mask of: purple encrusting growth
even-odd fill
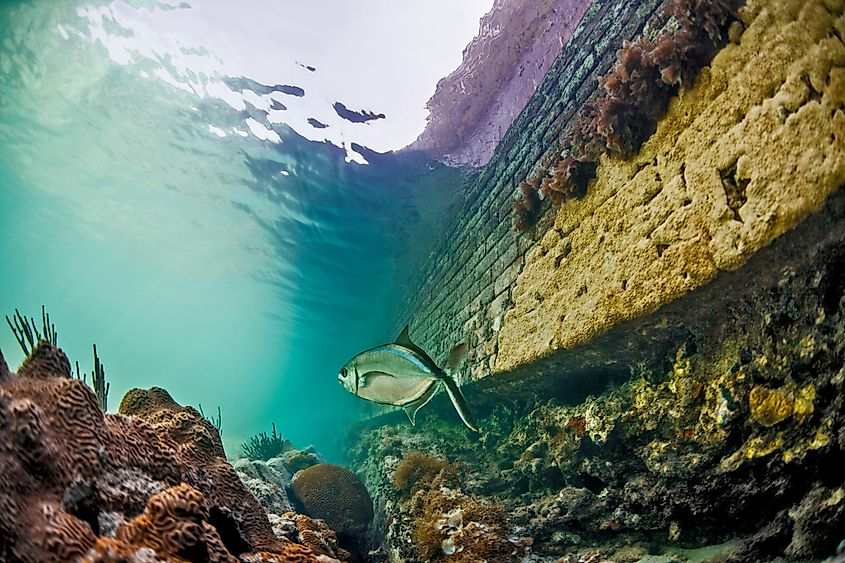
[[[558,206],[568,199],[583,195],[602,154],[629,159],[637,152],[642,144],[655,130],[657,121],[666,111],[671,99],[681,87],[689,87],[701,68],[708,64],[718,49],[727,39],[727,29],[737,18],[741,0],[669,0],[657,16],[663,20],[664,31],[652,39],[640,37],[633,41],[626,41],[617,53],[617,60],[608,74],[599,79],[602,89],[598,95],[582,107],[573,128],[566,155],[546,175],[521,183],[521,192],[513,206],[515,217],[514,228],[523,233],[536,223],[540,209],[538,192]]]

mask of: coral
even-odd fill
[[[519,547],[507,539],[507,517],[501,508],[465,495],[457,491],[442,487],[417,491],[410,503],[415,517],[411,536],[420,558],[426,561],[449,560],[469,563],[480,561],[516,561],[521,553]]]
[[[305,514],[313,518],[321,519],[336,532],[344,545],[350,545],[361,542],[374,516],[372,501],[366,488],[354,473],[337,465],[324,463],[309,467],[297,473],[292,482],[292,489]]]
[[[765,426],[772,426],[788,418],[793,413],[793,401],[789,394],[781,390],[772,390],[757,386],[752,389],[748,398],[751,415],[756,421]]]
[[[191,561],[237,561],[234,557],[227,552],[215,528],[207,524],[209,516],[209,508],[203,496],[200,492],[186,484],[179,484],[151,497],[144,512],[133,520],[122,525],[116,530],[116,540],[134,548],[145,547],[153,550],[158,556],[175,557]]]
[[[95,343],[93,346],[94,370],[91,375],[92,379],[92,386],[101,408],[105,413],[108,408],[108,395],[110,388],[110,384],[106,380],[105,369],[98,355]]]
[[[515,220],[514,229],[520,232],[526,232],[536,221],[540,211],[540,200],[538,194],[539,178],[535,177],[530,180],[526,180],[520,183],[519,188],[520,192],[513,204],[513,209]]]
[[[22,316],[17,308],[12,321],[7,315],[6,320],[25,355],[28,356],[36,350],[37,344],[43,340],[57,349],[57,332],[55,326],[50,320],[50,316],[43,304],[41,310],[42,316],[42,328],[40,332],[36,326],[34,318]],[[104,368],[97,354],[96,345],[94,345],[94,370],[92,374],[92,386],[103,412],[107,411],[107,399],[110,386],[106,381]],[[80,375],[79,365],[76,361],[76,378],[87,384],[87,374]]]
[[[406,453],[395,469],[393,480],[395,486],[404,496],[411,496],[415,490],[421,487],[428,488],[436,478],[445,485],[456,486],[458,470],[457,466],[439,458],[417,451],[411,451]]]
[[[201,404],[198,404],[199,411],[201,415],[209,421],[216,429],[219,435],[222,437],[222,415],[220,406],[217,407],[217,415],[215,418],[212,414],[209,418],[205,415]]]
[[[0,493],[0,556],[15,561],[70,561],[85,557],[93,561],[128,560],[143,553],[148,560],[164,557],[171,559],[227,561],[240,554],[272,560],[259,554],[283,554],[290,540],[276,539],[266,515],[222,455],[222,446],[212,425],[191,408],[178,406],[163,389],[129,392],[120,408],[133,416],[103,413],[91,388],[70,376],[70,365],[65,355],[46,341],[39,342],[16,374],[9,374],[0,380],[0,474],[4,475]],[[301,545],[312,561],[317,560],[313,552]]]
[[[18,309],[15,309],[15,313],[12,320],[7,316],[5,317],[8,324],[26,357],[35,349],[38,342],[45,340],[53,346],[57,347],[57,333],[54,324],[50,322],[49,313],[46,312],[45,306],[42,305],[42,329],[40,333],[35,323],[34,318],[28,318],[21,315]]]
[[[560,160],[554,168],[550,176],[543,178],[540,190],[541,194],[552,201],[554,205],[559,206],[568,199],[582,196],[586,191],[588,183],[595,173],[595,163],[583,160],[579,160],[574,157],[570,156]]]
[[[268,436],[265,432],[263,432],[251,437],[248,442],[243,443],[241,447],[243,457],[253,460],[263,460],[265,461],[282,454],[286,451],[292,449],[292,445],[290,441],[285,439],[279,434],[276,431],[275,423],[272,423],[272,434]]]

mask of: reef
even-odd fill
[[[469,560],[484,560],[473,543],[494,536],[503,550],[487,560],[506,561],[517,555],[531,561],[637,561],[650,555],[669,560],[729,561],[818,560],[835,556],[845,531],[845,390],[845,239],[838,237],[816,253],[804,256],[804,261],[771,273],[772,281],[738,297],[707,330],[689,331],[677,346],[628,366],[629,376],[580,398],[577,389],[552,396],[556,387],[546,387],[546,395],[523,396],[515,386],[510,401],[498,397],[496,406],[480,417],[481,437],[475,438],[433,415],[425,415],[416,428],[374,421],[355,429],[356,440],[349,450],[350,461],[360,468],[377,507],[376,527],[394,561],[456,560],[465,552]],[[458,533],[474,521],[471,543]],[[474,512],[479,505],[489,512],[484,518]]]
[[[92,389],[71,376],[70,364],[63,352],[44,340],[38,343],[17,372],[12,374],[0,356],[0,500],[0,559],[19,561],[121,561],[144,560],[192,561],[326,561],[346,559],[342,550],[332,551],[335,532],[305,516],[288,513],[293,529],[277,536],[264,510],[247,490],[225,458],[217,429],[193,408],[180,406],[162,389],[132,390],[123,398],[119,414],[104,414]],[[320,539],[323,552],[311,548],[319,543],[304,538]]]

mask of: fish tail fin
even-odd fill
[[[441,379],[445,385],[448,394],[454,406],[460,417],[466,426],[475,432],[480,432],[478,427],[471,414],[467,403],[462,392],[452,377],[447,374]]]
[[[465,342],[454,347],[450,353],[444,368],[445,373],[450,377],[454,375],[463,362],[466,357],[468,348]]]

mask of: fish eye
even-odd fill
[[[342,368],[340,374],[341,372],[341,377],[345,378],[347,375],[347,370],[346,368]]]

